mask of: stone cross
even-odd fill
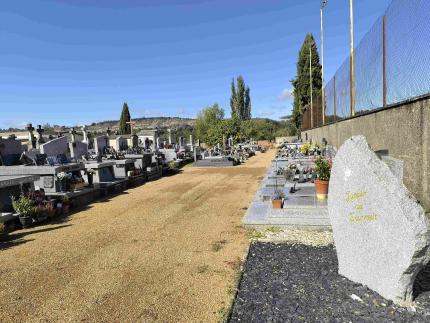
[[[33,132],[35,129],[32,125],[31,123],[27,124],[28,138],[31,148],[35,149],[36,147],[36,140],[34,136]]]
[[[70,132],[71,136],[71,141],[72,143],[76,141],[76,133],[75,128],[71,128]]]
[[[194,143],[193,142],[193,136],[194,135],[190,134],[190,145],[192,148]]]
[[[43,129],[41,125],[38,125],[36,130],[38,134],[37,145],[37,147],[40,147],[41,144],[45,143],[45,141],[43,137],[43,134],[45,130]]]
[[[85,125],[80,129],[82,129],[83,137],[83,142],[89,143],[87,142],[89,142],[88,133],[87,127]]]
[[[197,139],[197,146],[200,146],[200,139]]]
[[[157,151],[160,146],[160,138],[158,137],[156,137],[156,149]]]

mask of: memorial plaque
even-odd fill
[[[353,281],[366,285],[386,298],[399,303],[412,301],[413,283],[417,274],[430,259],[429,246],[430,241],[428,221],[424,210],[413,197],[399,179],[399,174],[395,174],[369,147],[364,136],[355,136],[345,142],[336,155],[332,170],[328,201],[328,207],[339,263],[339,273]]]

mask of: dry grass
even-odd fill
[[[233,168],[211,169],[185,168],[183,173],[151,182],[105,201],[91,205],[88,209],[73,215],[67,222],[42,226],[12,233],[10,242],[0,248],[0,310],[1,322],[214,322],[221,319],[227,313],[242,261],[249,244],[245,230],[241,226],[242,217],[258,186],[258,178],[262,176],[274,155],[273,151],[253,158],[245,165]]]

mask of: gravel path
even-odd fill
[[[151,182],[105,201],[92,204],[85,210],[74,214],[63,222],[17,231],[11,234],[8,241],[0,242],[0,322],[215,322],[226,313],[231,299],[234,281],[249,244],[245,230],[241,227],[241,220],[274,154],[272,151],[252,158],[244,165],[232,168],[208,169],[198,169],[187,166],[181,174]]]
[[[416,306],[408,309],[398,307],[362,285],[354,283],[342,277],[337,274],[337,258],[333,246],[316,247],[299,244],[281,244],[254,242],[250,249],[243,276],[235,302],[230,322],[379,322],[430,322],[430,292],[426,292],[419,295],[416,300]]]

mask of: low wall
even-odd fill
[[[338,147],[346,140],[354,135],[364,135],[373,150],[387,150],[390,156],[404,161],[404,183],[409,190],[420,202],[429,213],[430,211],[430,140],[430,97],[416,101],[342,121],[310,130],[302,132],[302,138],[321,143],[323,138],[327,140],[328,144]]]

